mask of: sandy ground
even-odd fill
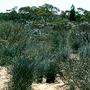
[[[33,90],[67,90],[68,89],[69,90],[69,87],[65,86],[63,86],[60,84],[53,84],[55,83],[51,84],[46,84],[48,83],[40,84],[34,84],[36,83],[32,84]]]
[[[7,68],[5,67],[1,67],[0,65],[0,90],[3,90],[4,87],[5,88],[7,87],[7,82],[11,81],[10,80],[11,75],[9,73],[8,75]],[[5,90],[7,89],[4,89]]]
[[[43,83],[40,83],[36,84],[38,83],[33,83],[32,85],[32,89],[35,90],[69,90],[69,86],[65,85],[65,83],[59,78],[61,77],[57,77],[56,80],[56,81],[57,82],[53,83],[48,84],[50,83],[45,83],[45,81],[47,80],[43,79]]]
[[[68,58],[73,59],[80,60],[79,55],[75,54],[70,54],[70,57]]]

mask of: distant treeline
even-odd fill
[[[59,8],[56,7],[50,4],[45,4],[43,5],[38,7],[34,6],[30,7],[28,6],[19,8],[18,13],[17,10],[18,7],[16,6],[13,8],[9,10],[5,10],[7,11],[4,13],[0,13],[0,21],[4,20],[7,21],[11,20],[17,22],[26,22],[27,20],[30,21],[37,21],[41,20],[45,22],[47,21],[51,21],[60,20],[67,19],[71,21],[89,21],[90,23],[90,11],[86,10],[82,8],[77,8],[77,11],[75,11],[75,7],[72,3],[71,10],[67,10],[63,11],[63,9],[59,15],[58,12],[60,12]]]

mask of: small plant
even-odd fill
[[[67,86],[68,84],[70,86],[70,90],[75,90],[75,86],[73,82],[68,82]]]
[[[82,44],[83,40],[82,39],[83,37],[78,30],[77,32],[76,29],[77,28],[72,28],[70,34],[69,39],[69,43],[72,49],[73,49],[73,53],[77,53],[78,49],[82,46],[83,42]]]
[[[13,59],[16,54],[17,56],[16,51],[16,49],[12,47],[11,47],[8,45],[2,46],[4,45],[0,46],[1,50],[0,48],[0,56],[1,54],[0,59],[1,57],[0,61],[0,65],[9,65],[13,63]]]
[[[89,64],[90,63],[89,58],[90,60],[90,44],[89,43],[87,44],[84,46],[83,46],[79,49],[79,53],[80,59],[82,63],[86,63]]]
[[[49,66],[46,73],[46,82],[49,83],[54,83],[57,71],[56,73],[56,65],[54,61],[51,61],[49,64]]]

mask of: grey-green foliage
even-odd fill
[[[79,49],[79,53],[82,64],[83,63],[87,62],[87,65],[89,63],[90,55],[90,44],[88,42],[87,44],[83,46]]]
[[[8,45],[4,45],[0,46],[0,65],[5,65],[12,64],[13,60],[13,57],[17,55],[18,54],[15,48],[12,47]]]
[[[27,42],[27,46],[28,44],[27,48],[28,48],[25,52],[26,56],[27,55],[32,59],[34,57],[35,57],[34,64],[35,62],[34,75],[34,79],[38,79],[40,77],[45,76],[47,79],[49,77],[50,79],[50,75],[51,73],[54,74],[54,78],[56,73],[55,67],[54,69],[52,64],[51,66],[50,63],[50,62],[53,58],[55,51],[54,42],[52,41],[53,35],[51,35],[51,32],[54,32],[50,30],[50,32],[47,31],[49,30],[41,30],[41,34],[37,34],[33,35],[29,40],[28,38],[29,42]],[[54,61],[53,64],[55,64]],[[40,79],[39,80],[40,82]]]
[[[34,59],[35,67],[34,67],[34,79],[37,79],[37,82],[43,82],[39,80],[43,80],[40,78],[45,77],[46,79],[50,79],[49,81],[51,81],[52,82],[51,80],[52,79],[52,75],[55,78],[55,75],[56,75],[56,64],[55,64],[55,60],[52,60],[53,59],[53,55],[52,56],[47,54],[42,54],[41,56],[38,55],[35,60]],[[54,81],[53,82],[54,82]]]
[[[90,44],[88,43],[87,45],[83,46],[79,49],[80,51],[79,52],[80,58],[81,68],[80,66],[78,70],[80,70],[77,72],[81,72],[78,74],[82,73],[81,74],[78,79],[80,79],[80,83],[83,87],[84,90],[89,90],[90,86],[90,66],[89,68],[90,64]]]
[[[65,31],[61,31],[58,37],[59,37],[59,45],[57,54],[58,56],[56,57],[58,57],[60,61],[66,62],[69,58],[69,56],[72,52],[71,46],[69,44],[69,33]]]
[[[45,81],[48,83],[54,83],[55,82],[55,78],[57,73],[56,67],[56,63],[53,59],[52,61],[48,62],[49,63],[49,67],[47,68],[46,77],[47,80]]]
[[[13,83],[11,87],[8,87],[12,90],[27,90],[27,88],[31,86],[33,79],[33,71],[34,63],[27,57],[23,55],[21,56],[15,57],[14,63],[12,67],[12,71],[11,74],[13,75],[12,82]]]
[[[69,60],[69,55],[70,55],[72,51],[70,47],[69,46],[65,46],[60,48],[59,49],[58,56],[59,60],[63,62],[67,62],[68,58]]]
[[[74,66],[70,68],[69,66],[70,70],[69,69],[70,72],[68,73],[72,75],[69,75],[74,77],[72,78],[76,85],[83,90],[89,90],[90,86],[90,66],[89,68],[90,64],[90,43],[86,41],[82,41],[84,40],[82,39],[87,37],[83,35],[81,35],[81,32],[80,35],[82,37],[78,38],[77,37],[78,42],[80,45],[79,49],[78,47],[78,52],[77,53],[79,54],[79,58],[81,59],[77,60],[74,60],[74,58],[72,63],[70,63]],[[86,30],[85,34],[87,32]],[[74,38],[73,40],[75,40]]]
[[[83,42],[82,44],[83,40],[82,42],[83,39],[81,38],[83,38],[80,33],[79,31],[71,31],[69,39],[69,43],[71,47],[73,50],[74,51],[78,51],[78,49],[82,46]]]
[[[70,86],[70,90],[75,90],[75,86],[73,82],[68,82],[67,86],[68,84]]]
[[[9,45],[1,45],[0,48],[0,65],[8,65],[13,64],[14,59],[13,61],[13,59],[14,57],[22,54],[22,51],[24,51],[26,46],[26,43],[25,42],[21,42],[20,46],[18,45],[19,46]]]
[[[58,61],[57,68],[58,72],[60,75],[60,77],[62,73],[62,75],[67,77],[67,75],[70,76],[66,79],[68,79],[68,78],[73,80],[75,83],[73,86],[71,82],[70,87],[74,89],[71,90],[75,89],[73,87],[75,87],[76,84],[80,89],[82,87],[83,90],[89,90],[90,82],[89,83],[90,77],[90,72],[89,74],[90,70],[89,68],[90,62],[90,49],[89,51],[90,45],[88,41],[87,43],[87,39],[85,42],[84,38],[86,38],[86,35],[83,34],[84,32],[75,31],[70,33],[67,36],[67,33],[65,37],[64,33],[65,34],[64,32],[63,35],[60,39],[59,42],[59,46],[57,56],[57,63]],[[72,54],[74,49],[75,49],[78,48],[77,53],[78,55],[79,53],[80,59],[78,60],[72,59],[70,58],[70,54]],[[75,45],[74,43],[76,43],[76,47]],[[72,49],[73,44],[74,46]]]
[[[74,51],[78,51],[78,49],[84,45],[85,45],[90,42],[89,40],[90,38],[90,31],[82,32],[84,31],[70,31],[69,43]],[[70,29],[73,30],[73,29],[74,28]]]
[[[7,40],[9,36],[11,33],[13,27],[12,23],[2,22],[0,25],[0,38],[3,38],[1,39]]]
[[[0,39],[6,40],[10,41],[7,43],[10,43],[22,40],[23,39],[25,39],[26,34],[25,30],[24,30],[22,25],[18,23],[10,22],[12,21],[6,22],[2,21],[4,22],[0,23]]]
[[[42,56],[40,58],[39,56],[35,59],[34,64],[35,62],[34,73],[34,79],[38,79],[37,80],[38,83],[41,76],[43,77],[43,74],[44,76],[46,72],[45,72],[48,65],[46,64],[48,64],[46,58]],[[42,81],[41,80],[41,82],[42,82]]]
[[[43,29],[37,29],[35,28],[31,29],[31,27],[29,24],[24,26],[17,26],[21,24],[17,24],[9,22],[4,23],[4,21],[0,26],[1,33],[4,34],[0,36],[0,64],[5,64],[5,62],[10,62],[8,63],[12,65],[12,73],[13,77],[11,81],[13,85],[12,84],[11,90],[15,89],[16,90],[24,89],[24,90],[32,84],[33,80],[38,79],[43,77],[44,76],[47,80],[47,82],[51,81],[51,78],[53,78],[53,82],[57,73],[58,73],[63,76],[65,76],[70,79],[72,79],[75,83],[75,85],[81,85],[84,89],[89,90],[88,88],[90,88],[90,67],[89,69],[90,61],[90,48],[89,50],[90,45],[89,42],[86,41],[86,35],[88,34],[88,39],[89,37],[89,33],[86,34],[83,33],[78,31],[71,31],[71,32],[63,30],[64,31],[55,30],[57,31],[55,31],[48,27],[46,27]],[[74,49],[77,49],[78,46],[77,55],[79,52],[80,58],[80,60],[71,59],[70,56],[73,52]],[[7,31],[8,31],[11,30],[11,32],[8,37],[8,35]],[[74,85],[71,84],[74,82],[70,83],[70,84],[73,89]],[[1,32],[5,29],[6,31],[3,32]],[[7,27],[4,28],[5,24]],[[17,33],[13,31],[16,30],[17,32]],[[12,36],[16,35],[15,38]],[[41,78],[40,80],[38,81],[42,80]],[[7,36],[8,38],[6,39]]]

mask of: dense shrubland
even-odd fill
[[[41,83],[43,77],[46,78],[46,82],[49,83],[54,83],[56,75],[59,74],[61,78],[67,81],[67,85],[69,85],[71,90],[75,90],[76,86],[80,88],[82,90],[89,90],[90,88],[90,36],[90,25],[89,21],[90,17],[90,11],[84,10],[83,15],[79,13],[79,11],[76,12],[73,4],[72,7],[71,11],[62,11],[60,15],[56,14],[59,10],[58,8],[48,4],[44,4],[44,5],[37,7],[28,7],[30,6],[20,8],[18,14],[16,11],[17,7],[12,8],[10,12],[7,9],[7,13],[0,13],[0,65],[3,66],[11,66],[10,72],[12,76],[13,76],[11,80],[8,84],[8,89],[11,90],[26,90],[31,89],[31,85],[33,81],[36,81],[37,83]],[[75,55],[78,56],[78,59],[74,58],[71,58],[71,55]],[[77,9],[82,11],[82,7]]]
[[[54,26],[52,23],[54,22],[48,23],[53,25],[49,26],[45,24],[47,23],[42,23],[42,24],[47,26],[40,28],[34,26],[38,24],[41,25],[38,23],[29,23],[25,24],[17,23],[9,21],[7,22],[5,21],[1,22],[0,22],[0,65],[5,66],[11,65],[11,70],[10,72],[12,76],[13,76],[11,80],[8,84],[9,84],[9,89],[12,90],[27,90],[29,87],[29,90],[30,90],[31,87],[30,87],[33,81],[42,82],[42,77],[45,77],[47,83],[50,83],[55,81],[55,78],[57,73],[63,78],[67,81],[68,81],[68,85],[70,85],[71,90],[74,90],[77,85],[81,90],[89,90],[90,88],[90,41],[90,27],[89,23],[75,23],[74,26],[71,22],[61,22],[60,24],[55,22]],[[79,56],[79,59],[71,58],[70,57],[71,54],[75,54]],[[57,31],[57,25],[60,25],[60,28],[59,26]],[[54,28],[54,29],[52,28],[53,26]]]

